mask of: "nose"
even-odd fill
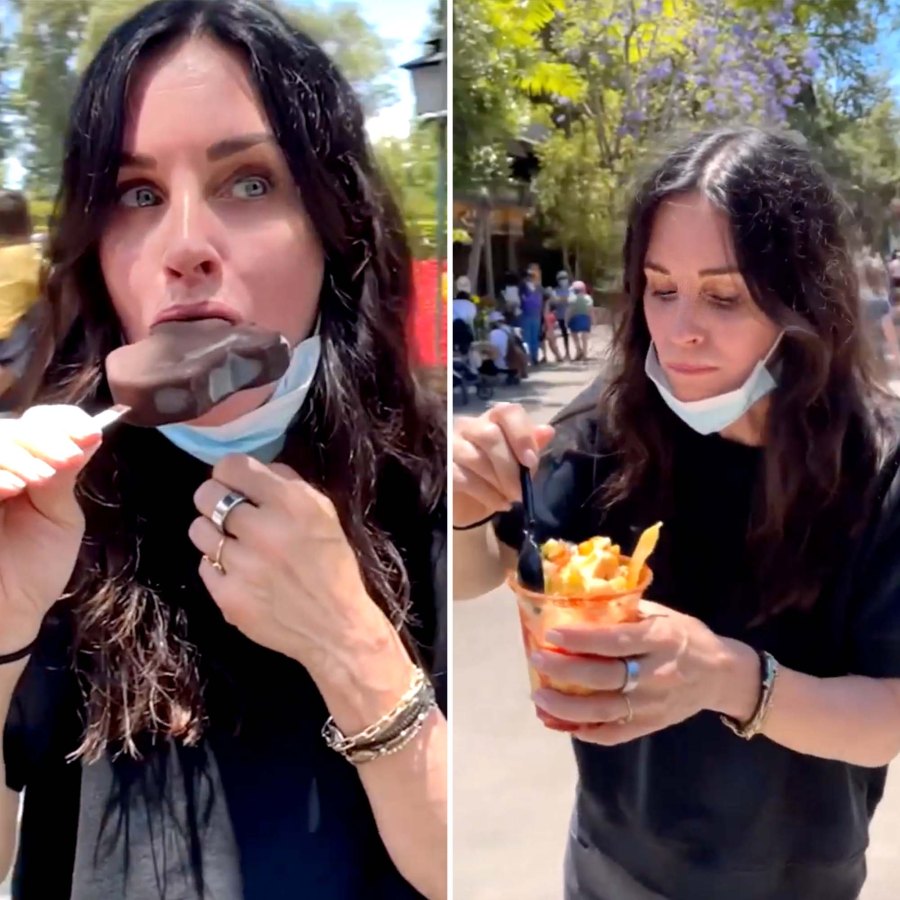
[[[670,340],[675,344],[683,346],[691,346],[701,343],[704,338],[704,330],[699,316],[698,303],[695,302],[694,298],[680,295],[676,301],[671,320]]]
[[[185,287],[191,287],[218,276],[221,270],[221,259],[215,247],[199,201],[185,191],[178,198],[172,198],[167,214],[166,243],[163,255],[163,263],[167,280],[180,283]]]

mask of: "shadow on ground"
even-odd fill
[[[565,363],[553,364],[532,369],[527,379],[514,386],[507,386],[498,378],[491,399],[485,400],[477,398],[473,385],[468,388],[468,403],[462,404],[460,390],[453,390],[453,411],[455,415],[478,416],[498,403],[507,402],[518,403],[527,409],[534,410],[562,409],[568,401],[548,398],[547,394],[551,391],[574,389],[573,394],[599,374],[603,366],[602,359],[592,358],[585,364]]]

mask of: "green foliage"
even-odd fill
[[[396,101],[396,91],[387,79],[393,68],[390,56],[391,42],[381,37],[363,17],[357,5],[352,2],[340,2],[325,10],[311,4],[301,6],[280,4],[286,16],[321,45],[351,83],[369,115]]]
[[[20,72],[20,84],[9,99],[9,115],[15,117],[22,140],[17,152],[27,172],[26,186],[37,196],[48,197],[55,191],[61,162],[63,141],[70,106],[78,82],[73,62],[83,37],[90,0],[67,0],[63,3],[52,0],[12,0],[20,19],[20,27],[8,61],[11,68]]]
[[[562,95],[577,90],[577,84],[568,71],[547,63],[541,56],[541,37],[544,30],[563,7],[564,0],[453,0],[454,34],[453,81],[454,190],[462,193],[507,180],[506,155],[508,146],[530,119],[529,92],[552,88]]]
[[[418,259],[434,258],[437,251],[437,241],[445,241],[443,233],[436,237],[437,199],[439,177],[438,164],[439,142],[435,123],[422,123],[415,126],[408,139],[386,138],[375,144],[376,158],[393,196],[401,210],[413,253]]]
[[[55,192],[60,168],[64,134],[78,78],[111,30],[144,5],[146,0],[11,0],[21,23],[17,33],[0,41],[0,152],[0,157],[15,154],[25,167],[27,188],[38,197],[49,197]],[[368,114],[395,100],[394,89],[386,80],[393,67],[389,55],[389,45],[368,25],[354,2],[342,2],[325,11],[314,5],[281,4],[288,17],[325,47],[357,91]]]
[[[41,232],[47,230],[49,220],[53,210],[53,200],[37,197],[29,197],[29,210],[31,217],[34,231]]]
[[[76,67],[79,72],[83,72],[110,32],[141,8],[146,5],[145,0],[90,0],[88,16],[83,39],[78,49],[76,60]]]
[[[872,67],[872,44],[891,15],[897,20],[897,0],[568,0],[533,5],[506,0],[457,0],[454,9],[456,59],[454,109],[455,191],[470,194],[486,187],[494,192],[508,177],[507,149],[530,122],[549,126],[550,136],[538,147],[541,169],[534,183],[539,213],[550,243],[577,257],[587,278],[604,279],[617,267],[627,201],[636,175],[684,134],[715,125],[752,122],[790,126],[806,136],[875,240],[885,227],[886,208],[900,176],[898,104]]]

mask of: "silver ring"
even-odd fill
[[[633,707],[629,697],[623,694],[623,698],[626,704],[627,710],[626,715],[618,720],[616,724],[621,725],[625,725],[630,724],[634,717]]]
[[[237,506],[249,500],[246,496],[236,491],[231,491],[223,496],[216,504],[210,517],[213,524],[222,535],[226,535],[225,524],[228,516]]]
[[[632,692],[637,688],[640,675],[640,662],[636,659],[627,657],[622,659],[626,669],[624,684],[620,690],[621,694],[628,694]]]

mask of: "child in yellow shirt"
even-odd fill
[[[41,266],[41,249],[32,242],[30,217],[26,197],[19,191],[3,190],[0,194],[0,395],[4,394],[22,374],[28,361],[34,343],[36,302],[38,298]]]

